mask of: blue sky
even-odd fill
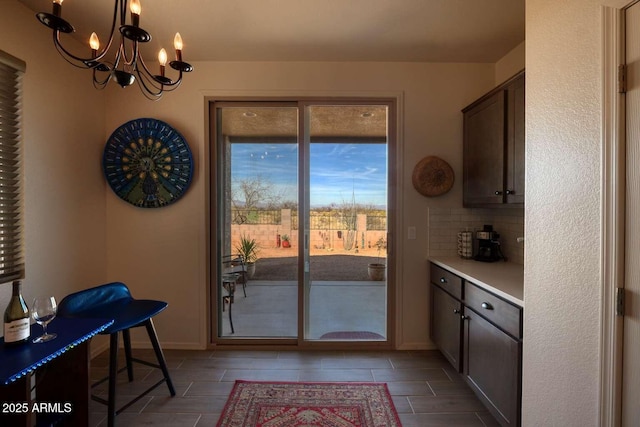
[[[357,203],[367,205],[386,206],[387,186],[386,144],[348,143],[313,143],[310,148],[311,188],[311,206],[316,207],[351,202],[353,192]],[[267,180],[279,191],[287,195],[287,200],[294,200],[297,196],[297,144],[257,143],[232,143],[231,147],[232,181],[237,182],[245,178],[260,176]]]

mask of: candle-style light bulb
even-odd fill
[[[130,10],[132,14],[140,15],[141,13],[141,5],[139,0],[132,0],[130,6]]]
[[[174,38],[174,48],[177,50],[182,50],[183,48],[183,41],[181,36],[179,32],[177,32]]]
[[[132,0],[130,4],[130,9],[131,15],[132,25],[137,27],[139,26],[139,22],[141,11],[141,5],[139,0]]]
[[[165,49],[163,48],[161,49],[160,50],[158,56],[158,60],[161,66],[165,66],[167,61],[167,54]]]
[[[179,32],[175,34],[174,41],[174,46],[176,53],[176,60],[178,61],[182,61],[182,57],[181,52],[183,48],[183,41],[181,36]]]
[[[99,38],[95,32],[92,32],[89,42],[92,52],[92,57],[95,58],[98,50],[100,46]]]
[[[159,50],[158,59],[160,66],[160,74],[163,78],[165,74],[165,68],[167,60],[167,55],[166,50],[163,48]]]

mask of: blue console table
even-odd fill
[[[110,319],[86,319],[56,318],[48,325],[48,331],[58,334],[57,338],[46,343],[38,344],[29,343],[14,347],[5,347],[4,340],[0,338],[0,426],[15,426],[50,425],[62,425],[79,426],[88,425],[88,411],[90,390],[89,383],[89,365],[90,359],[89,342],[92,337],[108,328],[114,321]],[[31,325],[31,338],[42,334],[42,328],[36,325]],[[35,388],[32,394],[32,378],[35,374]]]

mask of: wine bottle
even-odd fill
[[[30,318],[28,308],[21,294],[21,281],[16,280],[13,283],[12,297],[4,313],[4,337],[5,345],[16,345],[28,341],[30,334]]]

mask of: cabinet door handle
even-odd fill
[[[447,283],[447,280],[443,277],[440,278],[440,283]]]
[[[495,193],[496,196],[504,194],[501,192],[503,191],[498,190],[496,190]]]
[[[454,309],[453,312],[455,314],[459,314],[460,312],[460,310],[456,309]]]
[[[483,302],[481,305],[482,308],[485,309],[489,310],[493,310],[494,308],[491,304],[487,302]]]
[[[469,320],[470,318],[470,317],[466,315],[462,315],[459,317],[463,320]]]
[[[515,194],[515,191],[513,190],[506,190],[506,194],[509,195]]]

